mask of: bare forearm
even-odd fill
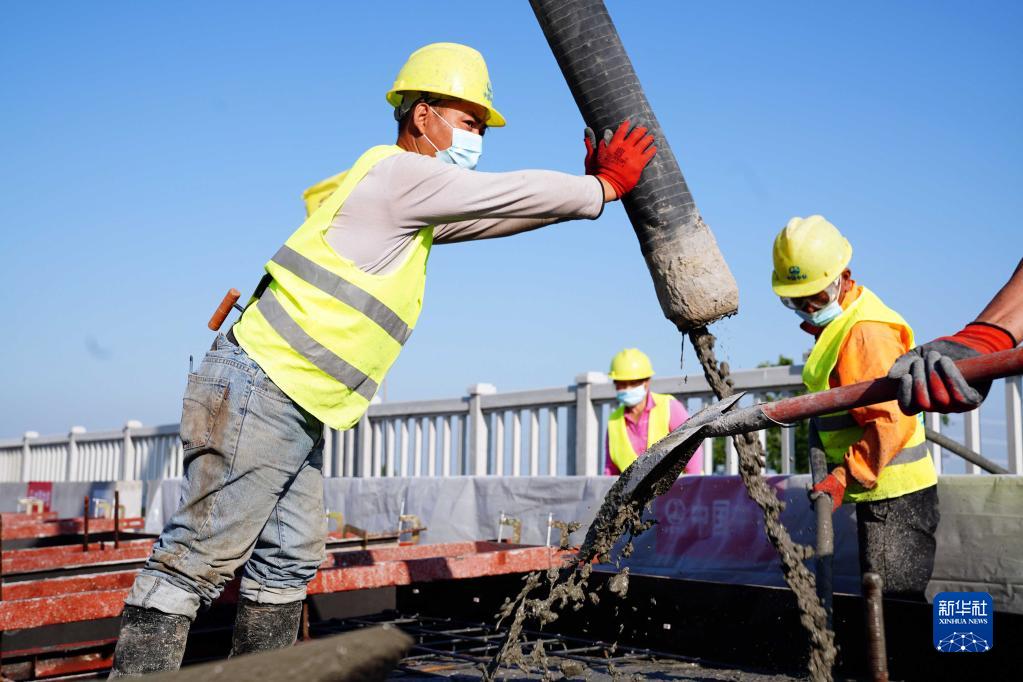
[[[1009,332],[1017,341],[1023,338],[1023,260],[1021,260],[1012,276],[980,314],[976,320],[999,326]]]

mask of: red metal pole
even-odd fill
[[[774,421],[789,424],[807,418],[891,400],[896,398],[897,383],[886,378],[880,378],[830,390],[781,400],[763,405],[763,412]],[[956,364],[966,381],[990,380],[1023,374],[1023,349],[1014,349],[960,360]]]
[[[83,521],[83,552],[88,552],[89,550],[88,544],[89,528],[89,515],[90,499],[87,494],[84,498]]]
[[[113,531],[114,535],[114,547],[115,549],[119,548],[119,524],[120,516],[119,491],[114,491],[114,527]]]

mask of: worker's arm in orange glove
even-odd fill
[[[915,414],[923,410],[942,412],[966,412],[982,404],[990,388],[991,381],[968,384],[953,363],[957,360],[1013,348],[1023,336],[1023,259],[1012,276],[973,323],[968,324],[964,329],[952,336],[941,337],[918,347],[900,357],[889,370],[888,376],[899,381],[899,405],[906,414]]]
[[[836,468],[820,483],[813,487],[815,491],[828,493],[837,507],[841,504],[845,489],[854,480],[867,489],[874,488],[881,471],[901,450],[916,428],[916,419],[902,414],[897,402],[893,401],[852,409],[849,414],[864,429],[863,436],[848,449],[842,466]],[[844,386],[884,376],[893,361],[908,349],[899,330],[886,324],[875,322],[861,322],[854,326],[840,354],[832,376],[832,386]]]

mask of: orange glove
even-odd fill
[[[621,123],[609,141],[601,140],[594,150],[593,144],[595,140],[590,131],[584,139],[587,148],[586,171],[605,180],[620,198],[633,189],[638,182],[643,170],[656,153],[653,136],[648,134],[645,127],[638,126],[629,132],[630,121],[626,120]]]
[[[833,504],[833,513],[837,511],[842,504],[845,492],[846,486],[845,482],[838,477],[832,472],[827,475],[821,482],[813,486],[810,493],[810,500],[815,501],[821,494],[826,494],[830,496]]]

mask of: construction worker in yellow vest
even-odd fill
[[[861,571],[881,574],[886,593],[921,598],[933,571],[936,528],[939,520],[937,478],[921,418],[903,415],[896,400],[832,414],[812,420],[831,470],[813,489],[810,496],[829,495],[836,511],[843,502],[855,502]],[[915,346],[912,328],[899,314],[885,305],[871,290],[853,280],[849,266],[853,249],[840,231],[819,214],[804,218],[792,218],[774,241],[772,286],[782,303],[801,318],[801,328],[817,339],[803,369],[803,381],[809,391],[815,392],[885,376],[894,361]]]
[[[612,358],[609,376],[615,384],[618,407],[609,415],[606,442],[605,475],[618,475],[626,469],[652,445],[685,422],[689,416],[683,404],[671,395],[650,392],[650,382],[654,372],[648,356],[636,348],[625,348]],[[697,474],[701,473],[702,449],[697,449],[685,468],[686,474]]]
[[[292,645],[296,638],[307,586],[324,557],[325,524],[321,469],[324,426],[348,430],[360,420],[416,324],[422,307],[428,258],[432,245],[507,236],[570,219],[600,217],[604,204],[630,192],[656,151],[647,129],[624,123],[597,143],[588,130],[583,175],[538,170],[492,173],[475,172],[486,130],[506,125],[495,105],[486,64],[477,50],[454,43],[435,43],[411,54],[385,97],[397,122],[397,142],[369,147],[349,169],[309,189],[305,195],[308,217],[264,266],[266,273],[238,323],[217,338],[198,371],[188,377],[181,424],[185,472],[181,504],[161,535],[126,599],[112,677],[178,668],[191,621],[241,568],[239,603],[232,643],[232,655]],[[338,129],[360,130],[350,123]]]

